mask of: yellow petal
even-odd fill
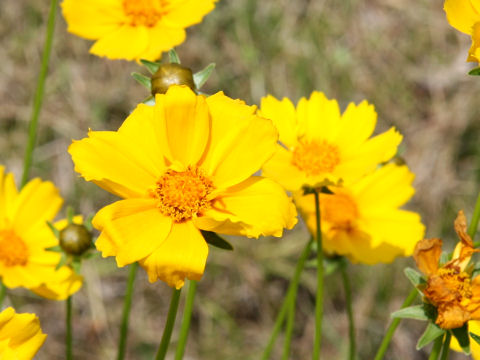
[[[95,227],[107,236],[100,236],[96,243],[97,250],[102,251],[104,256],[116,255],[117,265],[121,267],[134,262],[135,262],[148,256],[160,246],[170,232],[172,225],[172,220],[168,217],[163,216],[156,207],[154,199],[130,199],[128,200],[118,201],[101,209],[94,218],[92,222]]]
[[[44,280],[45,282],[38,287],[33,288],[30,290],[42,297],[53,300],[64,300],[78,291],[82,287],[83,278],[75,273],[69,266],[64,266],[57,270],[52,267],[52,274],[49,278]]]
[[[480,344],[478,344],[470,335],[470,343],[471,355],[474,360],[480,360]],[[480,321],[474,320],[472,320],[468,322],[468,330],[469,332],[477,335],[480,334]],[[450,348],[458,352],[463,352],[458,343],[458,342],[454,336],[453,337],[452,335]]]
[[[113,32],[121,26],[126,20],[121,1],[115,0],[64,0],[61,4],[63,15],[68,25],[69,32],[87,39],[95,40],[103,36]]]
[[[469,51],[469,55],[467,59],[467,61],[476,62],[480,62],[480,20],[476,23],[473,28],[472,35],[472,43],[471,47]]]
[[[243,235],[249,237],[267,236],[271,235],[281,237],[284,228],[291,229],[297,223],[295,206],[280,185],[267,178],[253,176],[243,182],[228,189],[219,196],[211,210],[207,211],[205,215],[195,220],[195,225],[201,229],[231,235]]]
[[[467,34],[472,34],[474,24],[480,21],[480,15],[473,5],[471,0],[446,0],[444,4],[444,9],[446,13],[448,22],[452,26],[458,30]]]
[[[163,25],[163,23],[159,23],[159,24],[153,27],[148,29],[149,44],[146,50],[140,54],[139,58],[148,60],[155,61],[161,58],[162,52],[165,52],[177,46],[185,41],[186,33],[184,29],[180,28],[174,28]]]
[[[162,141],[169,146],[165,151],[165,156],[172,162],[178,161],[185,166],[196,165],[204,153],[209,137],[209,131],[211,122],[210,115],[207,104],[203,96],[198,96],[189,88],[185,86],[171,86],[165,95],[157,95],[156,100],[155,111],[159,119],[164,118],[164,128]]]
[[[201,22],[205,15],[214,9],[216,0],[170,0],[168,3],[168,10],[161,20],[170,27],[187,27]]]
[[[122,25],[121,27],[98,39],[90,49],[90,53],[99,56],[106,57],[110,59],[116,59],[135,60],[139,59],[144,52],[148,49],[149,43],[149,39],[148,28],[141,26]]]
[[[281,101],[270,95],[261,99],[261,108],[259,114],[261,116],[272,120],[279,132],[279,140],[289,148],[294,147],[297,143],[297,130],[296,111],[292,102],[287,98],[283,98]]]
[[[164,242],[153,253],[143,260],[140,261],[140,265],[147,271],[150,283],[159,280],[165,281],[170,286],[179,289],[184,285],[185,278],[192,280],[200,280],[203,274],[208,254],[208,246],[200,232],[191,221],[173,224],[170,234]]]
[[[5,168],[2,166],[0,166],[0,228],[6,225],[5,223],[7,219],[13,219],[14,202],[18,194],[14,181],[13,174],[9,173],[5,173]]]

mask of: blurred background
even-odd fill
[[[480,121],[479,107],[480,79],[466,74],[474,65],[465,62],[471,39],[448,25],[441,0],[295,0],[221,0],[214,11],[200,24],[189,29],[187,41],[177,49],[183,64],[197,71],[213,61],[218,67],[204,89],[208,94],[223,90],[230,96],[256,105],[265,94],[291,98],[295,102],[317,89],[338,100],[343,111],[349,102],[366,99],[375,105],[379,118],[377,133],[395,125],[404,136],[402,155],[415,174],[416,195],[408,207],[420,213],[427,227],[427,236],[443,237],[448,250],[456,243],[452,224],[457,211],[462,208],[470,218],[479,187],[480,173]],[[149,94],[130,77],[132,71],[148,73],[137,64],[98,58],[87,53],[92,42],[67,34],[65,22],[59,13],[32,174],[55,182],[67,202],[86,215],[116,199],[78,177],[66,150],[72,139],[84,138],[89,127],[95,130],[116,130],[132,109]],[[200,282],[185,359],[258,359],[268,338],[298,256],[309,236],[301,224],[282,239],[257,239],[233,238],[234,253],[211,249],[204,277]],[[45,0],[1,0],[0,7],[0,162],[20,179],[32,99],[39,69],[49,4]],[[112,259],[98,259],[84,264],[85,287],[74,297],[76,359],[115,359],[119,323],[128,269],[117,269]],[[391,311],[398,309],[411,288],[402,271],[405,266],[415,266],[411,258],[396,260],[393,265],[350,265],[360,359],[371,359],[381,341]],[[149,284],[144,271],[140,270],[136,281],[128,348],[128,359],[151,359],[160,341],[171,291],[164,283]],[[323,359],[345,359],[348,347],[348,326],[340,274],[332,274],[326,280]],[[49,336],[37,359],[64,359],[64,304],[42,300],[24,291],[10,291],[9,301],[22,311],[34,311],[40,316],[43,329]],[[309,359],[313,342],[315,269],[307,269],[303,274],[298,300],[292,359]],[[390,347],[387,359],[427,359],[429,349],[417,352],[414,345],[425,327],[424,322],[403,321]],[[281,339],[272,358],[277,359],[281,353]],[[172,350],[177,339],[174,332]]]

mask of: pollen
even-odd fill
[[[352,229],[356,220],[357,220],[359,216],[357,207],[355,203],[349,195],[342,193],[337,193],[335,194],[323,194],[320,201],[321,205],[321,212],[322,220],[328,222],[334,228],[348,231]]]
[[[300,144],[294,149],[292,161],[293,165],[310,176],[318,175],[324,173],[332,172],[340,162],[340,152],[338,147],[323,140],[323,141],[300,142]]]
[[[129,24],[133,26],[142,26],[151,27],[155,26],[164,14],[165,14],[167,5],[167,0],[123,0],[123,8],[124,12],[129,19]]]
[[[0,230],[0,262],[3,262],[4,265],[8,267],[19,266],[24,266],[27,264],[29,255],[27,247],[23,240],[19,237],[11,230]]]
[[[209,195],[214,189],[213,183],[204,173],[202,169],[195,167],[189,167],[184,171],[179,172],[170,169],[157,181],[155,187],[150,190],[150,195],[157,200],[157,206],[162,214],[169,216],[176,222],[183,222],[201,214],[212,206]]]

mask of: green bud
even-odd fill
[[[152,91],[152,95],[159,94],[165,94],[171,85],[185,85],[189,87],[195,92],[195,85],[192,72],[189,68],[184,67],[179,64],[175,63],[169,63],[167,64],[162,64],[152,77],[151,85]]]
[[[61,247],[67,254],[71,255],[80,256],[91,247],[92,241],[92,236],[91,234],[84,225],[80,225],[72,223],[60,231],[59,238]]]

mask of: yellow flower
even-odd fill
[[[293,191],[298,190],[305,185],[313,187],[327,179],[334,182],[341,180],[346,181],[351,181],[375,169],[378,164],[387,161],[395,155],[398,145],[403,137],[393,128],[386,132],[369,139],[375,128],[377,116],[373,106],[364,101],[358,105],[351,103],[341,116],[337,100],[328,100],[322,92],[313,92],[309,100],[302,98],[296,108],[287,97],[280,101],[269,95],[261,100],[261,116],[272,119],[279,131],[282,146],[278,145],[278,150],[274,156],[263,168],[264,175],[278,181],[287,189]]]
[[[472,39],[472,43],[467,60],[471,62],[480,62],[480,3],[476,0],[446,0],[444,4],[444,9],[447,15],[447,19],[451,26],[464,33],[470,35]]]
[[[214,9],[216,0],[64,0],[62,4],[63,14],[67,22],[69,32],[84,38],[96,41],[89,51],[93,54],[113,59],[137,60],[141,59],[156,60],[160,58],[162,53],[182,43],[186,37],[185,28],[200,22],[205,15]]]
[[[77,291],[81,286],[82,279],[69,268],[64,266],[57,270],[56,269],[61,257],[59,253],[46,250],[59,245],[58,241],[46,223],[54,218],[61,206],[63,201],[54,185],[50,182],[43,182],[38,178],[30,181],[19,193],[15,185],[13,175],[4,173],[4,167],[0,165],[0,278],[8,288],[25,287],[41,295],[53,299],[62,300]]]
[[[43,334],[41,330],[39,321],[35,314],[16,314],[13,308],[8,308],[0,313],[0,359],[5,360],[29,360],[33,358],[46,339],[47,335]]]
[[[414,257],[418,267],[427,277],[426,286],[422,290],[426,300],[435,306],[438,314],[435,323],[443,329],[457,329],[470,320],[480,320],[480,277],[472,278],[471,273],[466,269],[473,253],[478,251],[473,248],[473,243],[467,232],[466,219],[464,213],[460,211],[455,222],[455,229],[461,241],[458,244],[450,261],[439,267],[442,245],[442,240],[437,238],[420,240],[415,248]]]
[[[415,244],[423,237],[424,229],[418,214],[398,208],[404,204],[412,197],[414,190],[411,185],[414,176],[406,166],[399,166],[392,164],[387,164],[378,170],[353,183],[345,183],[343,187],[329,187],[333,194],[320,193],[321,223],[323,238],[323,248],[327,253],[347,256],[351,261],[369,264],[393,261],[396,256],[408,256],[412,254]],[[315,203],[313,194],[304,196],[298,192],[294,197],[299,210],[312,234],[316,233]]]
[[[229,99],[221,92],[207,98],[195,95],[188,87],[172,86],[165,95],[156,95],[156,106],[138,105],[117,132],[101,131],[90,131],[88,138],[73,142],[69,149],[77,170],[87,181],[92,181],[104,189],[125,199],[114,203],[100,210],[93,220],[94,226],[102,232],[95,245],[105,256],[115,256],[119,267],[138,261],[147,270],[151,283],[159,279],[177,288],[183,287],[185,277],[199,281],[203,273],[209,249],[199,230],[205,230],[219,233],[252,237],[263,235],[281,236],[284,228],[292,228],[296,222],[296,209],[279,184],[259,176],[252,176],[275,151],[278,134],[271,121],[255,115],[256,107],[245,105],[242,101]]]
[[[471,355],[474,360],[480,360],[480,344],[479,344],[473,339],[472,339],[470,335],[470,343]],[[469,332],[474,333],[472,334],[480,335],[480,321],[476,320],[472,320],[468,322],[468,328]],[[459,345],[458,342],[454,336],[453,336],[451,340],[451,348],[454,350],[459,352],[463,352],[463,351]]]

